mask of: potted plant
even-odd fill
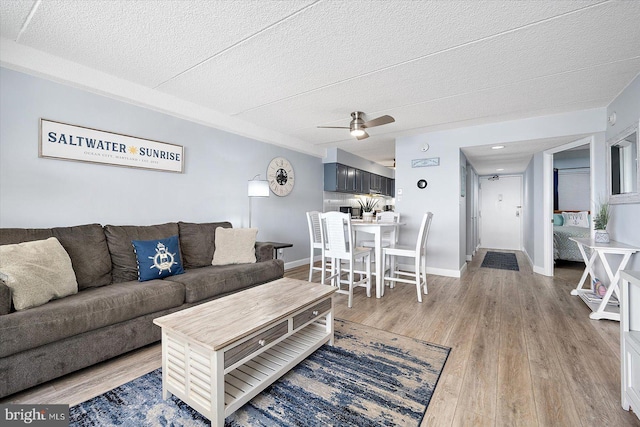
[[[602,243],[609,243],[610,241],[609,235],[606,229],[611,216],[610,206],[608,202],[604,203],[600,203],[596,210],[596,214],[594,218],[594,225],[595,233],[594,238],[595,242]]]
[[[379,201],[372,198],[366,198],[364,202],[362,200],[358,200],[362,210],[362,214],[363,220],[367,222],[371,222],[373,218],[373,210]]]

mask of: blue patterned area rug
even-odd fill
[[[432,396],[449,353],[451,349],[350,322],[335,320],[335,346],[323,346],[236,412],[225,419],[225,426],[233,427],[250,426],[419,426]],[[161,369],[152,372],[90,400],[70,408],[70,426],[122,426],[126,427],[157,426],[209,426],[210,422],[175,396],[166,401],[162,400]]]
[[[485,255],[481,267],[508,270],[519,271],[519,267],[515,253],[507,253],[488,251]]]

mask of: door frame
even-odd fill
[[[542,272],[534,265],[534,272],[548,276],[554,276],[553,243],[553,154],[584,145],[589,145],[590,167],[590,210],[593,214],[594,208],[594,193],[595,187],[594,176],[595,160],[593,155],[595,147],[595,137],[592,135],[561,146],[543,151],[543,222],[544,226],[543,233],[543,238],[544,254]],[[593,229],[592,220],[589,228]]]
[[[523,200],[524,196],[524,175],[520,174],[505,174],[503,175],[498,175],[500,179],[505,178],[516,177],[520,178],[520,211],[519,244],[519,248],[516,250],[523,251],[524,243],[524,237],[523,216],[524,208],[523,210],[524,202]],[[484,175],[482,176],[478,176],[478,208],[481,212],[479,217],[478,226],[478,239],[479,243],[478,247],[486,248],[482,242],[482,213],[480,209],[482,205],[482,190],[481,183],[482,179],[488,179],[495,175]]]

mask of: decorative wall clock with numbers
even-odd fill
[[[275,157],[269,164],[267,171],[267,178],[271,191],[278,196],[287,196],[293,189],[295,180],[294,171],[289,161],[282,157]]]

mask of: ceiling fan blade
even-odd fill
[[[394,118],[388,115],[385,115],[368,121],[363,124],[364,127],[368,128],[387,124],[395,122]]]
[[[340,127],[324,126],[317,126],[317,128],[325,128],[342,129],[350,129],[350,127]]]
[[[358,140],[362,140],[368,138],[369,136],[365,131],[364,134],[360,136],[357,136],[356,139]]]

